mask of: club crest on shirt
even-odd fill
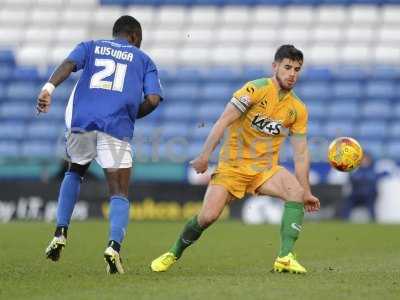
[[[275,136],[280,135],[284,135],[288,129],[283,126],[281,121],[271,120],[270,118],[258,115],[256,115],[253,119],[251,123],[251,127],[266,134],[267,135],[271,135]]]

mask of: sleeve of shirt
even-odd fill
[[[144,81],[143,90],[144,96],[146,96],[150,94],[155,94],[160,96],[162,101],[163,98],[162,87],[158,76],[158,72],[157,68],[151,59],[149,59],[147,63],[147,64],[144,76]]]
[[[308,113],[307,108],[303,105],[299,105],[296,109],[296,120],[292,125],[290,129],[290,134],[293,135],[305,135],[307,134],[308,126]]]
[[[247,82],[242,88],[238,90],[234,93],[232,98],[230,101],[237,109],[243,113],[244,113],[253,105],[258,101],[257,93],[257,89],[252,82]]]
[[[76,64],[76,66],[74,70],[74,72],[78,71],[84,68],[87,61],[87,57],[89,52],[88,47],[88,43],[82,42],[75,47],[69,55],[68,54],[67,60],[72,61]]]

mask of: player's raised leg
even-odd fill
[[[293,253],[294,245],[301,231],[304,215],[304,203],[303,205],[304,190],[294,175],[284,168],[281,169],[257,189],[258,194],[267,195],[280,198],[285,201],[284,211],[282,216],[280,232],[281,236],[281,245],[279,254],[274,264],[274,270],[279,272],[306,273],[306,269],[298,263]]]
[[[216,185],[210,184],[208,187],[204,198],[203,205],[198,215],[193,217],[187,222],[178,238],[169,251],[152,261],[151,265],[151,269],[156,272],[167,271],[182,255],[185,249],[191,245],[197,240],[199,239],[203,231],[217,220],[222,212],[225,206],[233,197],[227,190],[226,188],[221,185]]]
[[[62,249],[65,247],[67,239],[67,233],[74,207],[79,197],[80,187],[82,179],[86,171],[90,164],[82,165],[74,163],[70,163],[68,171],[66,172],[60,188],[58,200],[57,213],[57,225],[55,230],[54,237],[46,249],[45,252],[46,257],[54,261],[59,261]]]

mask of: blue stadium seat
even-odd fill
[[[196,112],[197,121],[200,122],[207,122],[205,123],[211,122],[215,122],[219,116],[220,116],[224,109],[225,105],[223,102],[205,102],[201,104],[201,105],[197,107]]]
[[[385,152],[387,157],[397,160],[400,160],[400,142],[398,141],[391,141],[393,142],[388,142],[385,146]]]
[[[41,139],[51,140],[55,141],[55,140],[64,138],[64,126],[59,126],[62,124],[58,123],[53,123],[41,121],[37,121],[39,122],[34,122],[28,125],[26,131],[27,137],[30,139],[34,139],[43,140]]]
[[[312,81],[308,82],[304,82],[299,88],[295,89],[296,93],[301,99],[307,103],[310,103],[307,101],[323,101],[328,99],[332,97],[331,94],[331,87],[327,82],[321,81]]]
[[[13,73],[14,67],[10,65],[2,63],[0,63],[0,82],[4,82],[4,83],[9,81],[12,79],[12,75]]]
[[[368,70],[364,67],[360,66],[344,65],[346,66],[341,66],[336,69],[334,73],[334,77],[338,80],[356,80],[360,81],[366,79],[368,76]]]
[[[53,142],[48,142],[33,140],[30,140],[23,142],[21,146],[21,156],[26,157],[33,157],[47,159],[55,157],[57,153],[56,152],[56,144]]]
[[[11,141],[1,141],[0,139],[0,157],[19,157],[20,155],[20,150],[19,143]]]
[[[15,59],[14,54],[12,50],[0,49],[0,66],[3,65],[8,65],[12,67],[15,65]]]
[[[41,121],[55,121],[64,126],[65,109],[66,105],[65,103],[59,102],[55,99],[50,108],[50,111],[47,113],[42,113],[39,115],[37,117],[35,113],[32,117],[36,118]],[[32,106],[34,109],[35,104],[33,102]]]
[[[387,125],[385,121],[369,120],[368,121],[364,121],[359,124],[357,132],[357,136],[364,138],[385,138],[388,129]]]
[[[10,122],[0,122],[0,140],[10,140],[8,139],[17,140],[22,139],[27,136],[26,135],[26,128],[24,122],[8,121]]]
[[[400,103],[396,104],[392,107],[392,116],[395,118],[400,118]]]
[[[175,71],[168,69],[159,69],[158,72],[159,77],[161,82],[163,85],[165,84],[169,85],[168,84],[175,82]]]
[[[170,121],[168,122],[162,123],[160,124],[162,140],[167,141],[173,139],[183,139],[187,140],[187,139],[189,132],[188,128],[183,122],[175,121]]]
[[[199,140],[196,142],[191,142],[188,147],[187,150],[187,155],[189,159],[193,159],[199,155],[203,146],[204,142],[204,140]]]
[[[35,102],[37,95],[40,90],[40,86],[37,84],[22,82],[13,82],[9,84],[7,89],[6,96],[11,101],[20,100],[24,100],[29,101],[33,103]]]
[[[192,119],[196,109],[191,103],[182,103],[172,102],[167,104],[162,108],[161,115],[164,120],[181,120],[183,121]]]
[[[366,118],[386,118],[390,117],[393,113],[392,112],[392,108],[390,102],[379,100],[375,100],[373,101],[369,101],[364,104],[361,110],[361,115]]]
[[[358,140],[364,151],[369,153],[375,158],[382,158],[384,155],[384,151],[385,145],[382,141],[378,140],[368,139],[360,139]]]
[[[355,81],[338,81],[333,84],[333,94],[334,98],[338,100],[344,98],[351,98],[358,99],[362,97],[363,90],[361,85],[359,82]]]
[[[366,96],[369,98],[374,98],[391,99],[396,96],[395,83],[391,81],[380,81],[372,80],[367,83],[366,88]]]
[[[356,101],[346,100],[338,100],[340,101],[335,101],[331,102],[328,110],[327,111],[325,106],[325,113],[328,113],[329,117],[333,119],[355,119],[359,117],[360,111],[360,110],[359,106]]]
[[[324,134],[322,132],[323,123],[320,121],[315,120],[310,118],[308,126],[308,135],[311,137],[319,137]]]
[[[173,81],[181,83],[184,82],[198,83],[202,76],[201,74],[201,70],[199,68],[193,67],[183,67],[175,69],[175,72],[171,72],[169,76]]]
[[[380,80],[393,80],[400,79],[400,69],[395,67],[382,65],[379,65],[374,67],[369,76],[369,79]]]
[[[161,131],[162,129],[159,123],[155,124],[154,123],[144,122],[140,120],[135,122],[134,134],[133,141],[138,141],[148,143],[152,142],[153,140],[157,138],[161,135]]]
[[[302,72],[300,77],[301,81],[317,81],[321,80],[322,81],[324,80],[328,81],[332,79],[333,78],[333,74],[332,73],[331,68],[325,67],[315,66],[311,66],[306,68],[302,71]]]
[[[324,103],[320,102],[317,101],[319,100],[314,100],[316,101],[311,101],[307,103],[307,107],[309,114],[309,118],[312,119],[316,119],[325,118],[326,116],[326,106]]]
[[[213,125],[213,123],[211,122],[197,122],[197,123],[190,127],[190,134],[191,142],[204,142],[206,139]]]
[[[0,82],[0,103],[4,98],[5,100],[6,92],[6,86],[5,84]]]
[[[270,72],[270,71],[264,68],[260,67],[245,67],[241,73],[241,82],[243,85],[247,82],[252,80],[269,76]]]
[[[388,134],[390,138],[394,138],[399,139],[400,137],[400,121],[395,121],[391,123],[389,127]]]
[[[331,120],[327,122],[323,128],[322,132],[326,137],[330,138],[342,136],[353,136],[354,134],[354,122],[346,120],[339,121]]]
[[[238,68],[222,67],[215,67],[211,68],[208,68],[203,70],[201,74],[203,78],[203,80],[210,82],[212,84],[216,82],[234,82],[241,81],[242,77],[241,70],[237,69]],[[258,78],[254,78],[250,80],[253,80]]]
[[[160,143],[157,147],[159,148],[155,150],[158,151],[159,158],[163,161],[169,161],[173,162],[182,163],[188,160],[189,158],[187,151],[189,144],[187,140],[181,139],[176,139],[167,141]]]
[[[164,95],[166,102],[167,103],[171,101],[176,101],[187,102],[194,101],[199,98],[199,87],[197,84],[179,83],[178,84],[170,85],[171,86],[166,86],[164,90]]]
[[[28,81],[36,82],[41,80],[41,78],[38,71],[36,67],[21,66],[17,66],[19,67],[14,68],[12,76],[14,81],[23,81],[24,83]]]
[[[200,89],[199,95],[198,95],[202,102],[205,101],[218,102],[223,103],[227,103],[232,97],[234,90],[232,89],[232,85],[227,84],[213,83],[212,84],[208,84],[204,85],[202,89]]]
[[[29,119],[35,116],[35,107],[34,103],[16,102],[5,102],[0,105],[0,118],[4,120],[6,119],[9,120],[14,120],[18,119],[20,120],[25,119]]]

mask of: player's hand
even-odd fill
[[[207,171],[208,167],[208,158],[201,155],[194,159],[195,160],[190,161],[190,165],[195,169],[196,173],[201,174]]]
[[[315,212],[319,210],[320,208],[320,202],[318,198],[314,196],[310,193],[306,193],[303,198],[305,210],[308,212]]]
[[[38,113],[47,113],[49,110],[52,98],[51,97],[51,96],[47,90],[42,90],[39,95],[37,100],[37,104],[36,108]]]

